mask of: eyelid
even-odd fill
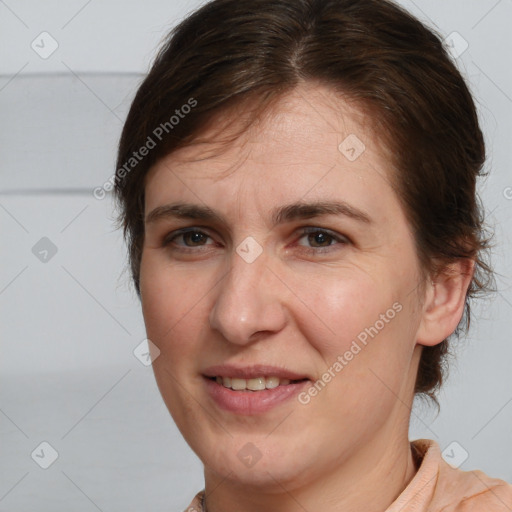
[[[326,234],[339,241],[343,241],[350,242],[348,237],[337,232],[329,229],[316,226],[304,226],[299,229],[302,236],[313,233],[321,232]]]

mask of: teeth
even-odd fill
[[[248,390],[253,391],[258,391],[268,389],[273,389],[281,385],[282,386],[290,384],[290,379],[281,379],[278,377],[273,376],[269,377],[260,377],[249,379],[222,377],[219,376],[215,378],[217,383],[231,389],[238,391]]]
[[[264,390],[266,387],[266,380],[263,376],[259,378],[255,378],[247,380],[246,388],[250,390],[255,391]]]
[[[245,390],[246,388],[246,383],[247,381],[245,379],[233,378],[231,380],[231,388],[234,390]]]
[[[279,386],[280,383],[280,379],[277,377],[269,377],[265,379],[265,385],[266,389],[273,389]]]

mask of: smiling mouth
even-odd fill
[[[209,377],[209,379],[226,388],[236,391],[245,391],[254,392],[272,389],[282,386],[286,386],[291,384],[295,384],[306,381],[307,379],[291,380],[274,376],[266,377],[265,376],[247,379],[239,378],[215,376],[217,377]]]

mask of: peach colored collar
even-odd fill
[[[442,459],[439,446],[435,441],[431,440],[422,439],[411,442],[411,447],[419,466],[418,470],[407,486],[393,503],[387,508],[385,512],[426,512],[433,498],[438,483],[439,473],[439,463]]]
[[[478,470],[466,471],[453,467],[443,459],[438,443],[432,440],[422,439],[411,442],[411,446],[420,464],[416,474],[407,486],[394,502],[384,512],[512,512],[512,486],[505,481],[490,477]]]

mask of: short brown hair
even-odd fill
[[[396,174],[394,186],[414,233],[418,256],[425,279],[442,270],[445,264],[461,258],[475,259],[475,272],[467,293],[464,314],[455,332],[469,328],[471,297],[491,289],[493,278],[491,267],[483,260],[491,238],[486,235],[476,188],[477,177],[484,174],[485,147],[473,99],[463,78],[447,53],[439,36],[399,6],[387,0],[213,0],[190,15],[172,30],[157,56],[149,73],[138,90],[126,120],[119,145],[114,193],[120,208],[118,223],[123,228],[128,247],[132,279],[140,299],[139,273],[144,237],[144,186],[146,173],[157,160],[192,142],[210,121],[230,107],[257,103],[253,117],[305,81],[326,85],[354,101],[372,119],[375,129],[389,151]],[[447,338],[437,345],[423,348],[414,392],[429,397],[437,403],[435,395],[445,376],[449,342]],[[134,162],[129,159],[151,139],[156,144],[143,159]],[[180,109],[194,102],[194,109]]]

